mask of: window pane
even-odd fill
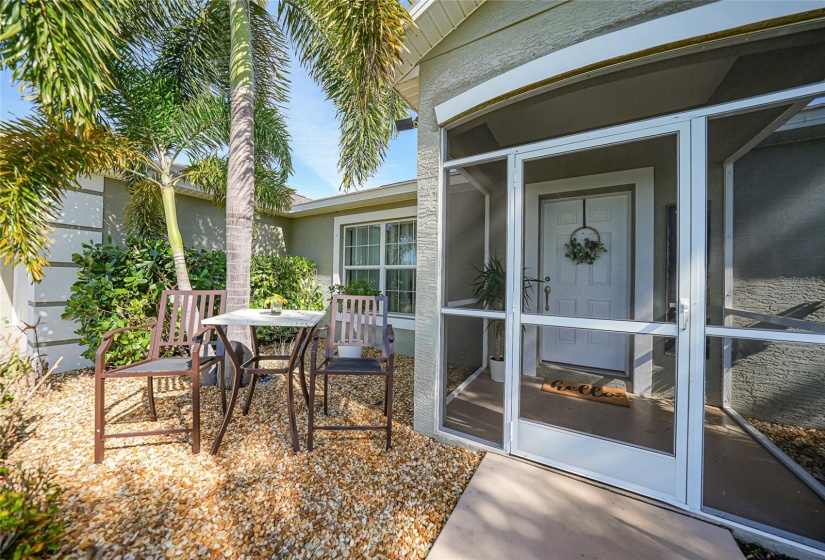
[[[376,266],[380,265],[380,246],[378,245],[368,247],[367,261],[365,264],[372,266]]]
[[[380,245],[380,225],[377,224],[375,225],[368,226],[369,230],[369,245]]]
[[[397,243],[398,241],[399,233],[398,224],[386,224],[386,233],[387,231],[386,240],[387,243]]]
[[[413,243],[403,243],[399,245],[399,255],[398,260],[401,265],[416,265],[416,245],[413,241]]]
[[[412,221],[386,224],[387,237],[386,238],[386,265],[406,265],[411,266],[416,264],[416,222]]]
[[[406,242],[408,243],[416,241],[416,222],[408,222],[402,225],[402,242]]]
[[[411,314],[415,313],[415,270],[409,269],[402,270],[388,270],[386,276],[386,294],[389,299],[388,303],[390,312],[396,313]]]
[[[347,284],[358,281],[365,278],[375,289],[380,289],[380,270],[348,270],[345,275]]]
[[[399,246],[396,244],[390,244],[388,243],[386,247],[386,265],[396,265],[400,264],[399,259]]]

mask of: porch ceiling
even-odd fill
[[[449,1],[433,0],[422,0],[413,6],[410,12],[415,24],[415,29],[407,29],[407,37],[404,44],[407,49],[403,56],[401,64],[397,68],[393,86],[408,102],[414,109],[418,111],[419,95],[418,63],[436,46],[487,0],[453,0]]]

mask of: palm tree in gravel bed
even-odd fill
[[[165,233],[169,239],[179,289],[191,290],[175,204],[175,189],[183,180],[200,187],[220,205],[225,200],[227,179],[226,155],[222,155],[228,145],[230,116],[228,97],[219,90],[187,82],[187,77],[168,72],[168,59],[163,57],[181,34],[180,24],[173,24],[140,49],[131,49],[122,53],[112,70],[115,89],[103,96],[101,103],[104,120],[113,132],[129,139],[134,147],[132,161],[122,169],[131,196],[126,211],[126,224],[131,232],[149,236]],[[279,112],[261,108],[256,129],[250,131],[258,145],[259,158],[252,171],[259,175],[257,205],[274,210],[288,210],[292,192],[285,184],[291,165],[284,122]]]
[[[381,166],[389,140],[396,133],[394,122],[407,115],[407,105],[389,84],[404,47],[405,25],[411,24],[409,13],[397,0],[354,0],[345,2],[314,0],[282,0],[278,6],[279,22],[290,39],[301,63],[335,105],[340,124],[340,144],[339,167],[344,191],[360,185]],[[256,148],[248,131],[257,115],[253,114],[254,92],[252,85],[258,77],[250,46],[258,30],[248,16],[264,2],[248,4],[248,0],[231,0],[231,62],[232,130],[229,155],[230,172],[227,202],[227,282],[229,310],[247,307],[250,299],[249,275],[251,256],[252,226],[250,219],[253,205],[254,175],[250,172]],[[232,335],[246,348],[250,347],[248,329],[236,328]],[[288,61],[284,58],[280,73],[286,74]]]
[[[270,44],[281,43],[288,36],[299,61],[334,104],[340,123],[340,146],[339,169],[344,190],[359,186],[381,166],[389,140],[396,134],[395,121],[408,115],[405,101],[390,87],[390,79],[404,49],[405,26],[413,25],[408,12],[397,0],[355,0],[344,2],[317,0],[282,0],[277,7],[278,21],[273,23],[266,16],[265,1],[228,0],[230,30],[217,36],[225,38],[224,43],[212,41],[217,35],[206,32],[181,46],[180,59],[206,82],[213,84],[217,75],[211,67],[212,49],[230,50],[228,74],[232,104],[232,121],[229,154],[229,184],[227,188],[227,266],[228,310],[246,307],[249,302],[249,274],[251,255],[253,194],[256,176],[251,172],[259,147],[250,134],[262,103],[277,106],[286,100],[288,92],[288,56],[279,56],[273,65],[265,65],[257,55],[262,37],[267,37]],[[231,338],[249,348],[248,332],[245,328],[231,331]],[[204,14],[212,14],[226,0],[212,0],[204,3]]]

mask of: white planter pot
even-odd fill
[[[342,358],[361,358],[362,354],[363,347],[359,346],[338,346],[338,356]]]
[[[490,373],[492,380],[496,382],[505,382],[505,360],[497,360],[490,357],[489,362]]]

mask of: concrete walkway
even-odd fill
[[[487,453],[466,489],[428,556],[428,560],[489,559],[590,559],[594,560],[653,559],[742,560],[744,556],[727,530],[657,506],[612,492],[520,461]]]

